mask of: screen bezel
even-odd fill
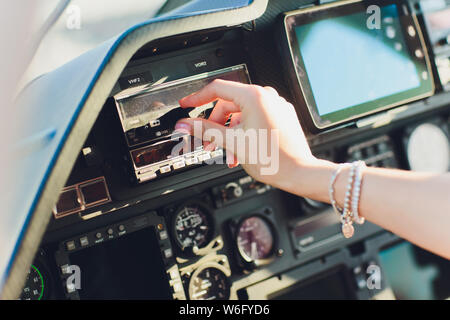
[[[215,79],[223,79],[223,77],[232,73],[237,73],[240,83],[250,84],[251,81],[246,63],[239,64],[197,74],[166,82],[147,83],[140,86],[126,89],[114,95],[114,99],[118,115],[120,120],[127,144],[129,148],[134,148],[151,142],[155,142],[171,136],[172,132],[167,133],[159,137],[133,143],[128,139],[127,134],[130,131],[139,127],[129,129],[126,123],[128,120],[124,114],[124,101],[145,97],[159,91],[185,85],[195,82],[207,80],[209,82]]]
[[[401,2],[391,0],[387,1],[372,1],[350,0],[339,3],[328,4],[294,11],[286,13],[283,20],[285,34],[290,55],[288,72],[291,76],[292,88],[302,117],[305,113],[305,108],[310,119],[304,119],[306,123],[311,125],[312,131],[322,130],[351,122],[366,116],[417,100],[431,96],[435,90],[432,71],[428,54],[416,16],[412,13],[405,13]],[[395,4],[398,10],[400,23],[402,27],[403,38],[405,42],[412,61],[429,75],[426,80],[419,76],[421,84],[419,87],[346,108],[329,114],[320,115],[317,108],[303,60],[297,40],[295,27],[330,18],[348,15],[360,12],[365,12],[367,7],[372,4],[383,7]],[[415,30],[416,37],[407,36],[406,26],[412,26]],[[418,58],[413,54],[419,48],[423,53],[423,58]]]
[[[82,280],[87,271],[77,261],[86,260],[86,252],[101,254],[106,247],[111,252],[111,247],[125,244],[130,247],[134,247],[134,251],[142,251],[142,256],[147,255],[148,262],[153,262],[154,267],[162,272],[156,276],[152,275],[137,274],[133,275],[142,279],[141,284],[148,282],[156,278],[161,281],[160,285],[165,286],[158,297],[153,296],[155,292],[149,293],[148,297],[141,296],[142,292],[131,299],[158,299],[167,300],[171,298],[171,290],[166,268],[161,252],[151,252],[157,255],[153,257],[150,255],[151,251],[147,251],[149,245],[153,246],[157,251],[160,247],[157,232],[155,226],[149,226],[126,233],[121,236],[101,242],[97,244],[85,247],[80,250],[76,250],[67,253],[69,262],[73,265],[80,265],[82,274]],[[109,292],[105,292],[103,296],[92,297],[93,293],[95,296],[95,287],[92,289],[92,282],[89,287],[82,286],[81,290],[77,290],[80,300],[107,299],[129,299],[128,292],[122,292],[123,296],[115,296],[111,297]],[[143,243],[132,242],[138,233],[149,242],[146,247],[139,248],[131,245],[146,245]],[[122,270],[121,274],[126,281],[122,280],[122,282],[129,282],[128,274],[132,274],[133,265],[129,265],[130,270]],[[104,268],[102,273],[107,274],[109,271],[104,269],[112,268],[112,264],[106,264],[98,268]],[[112,283],[119,279],[109,278],[107,282]],[[118,261],[122,259],[122,256],[117,256]],[[112,291],[118,291],[119,287]],[[108,256],[110,259],[112,256]]]
[[[144,183],[161,177],[161,175],[168,175],[174,172],[175,170],[180,171],[188,170],[188,168],[202,164],[205,160],[212,160],[208,163],[213,163],[217,160],[223,158],[223,152],[220,148],[210,151],[205,151],[200,141],[193,141],[196,139],[188,135],[180,136],[178,132],[175,134],[173,130],[156,138],[146,140],[131,144],[127,136],[126,127],[121,109],[122,108],[124,99],[131,99],[138,97],[144,96],[166,89],[199,81],[208,83],[216,79],[232,79],[248,85],[251,81],[249,73],[246,62],[238,64],[181,78],[167,82],[157,83],[149,83],[144,85],[123,90],[115,95],[114,98],[117,111],[122,127],[126,142],[128,146],[128,154],[137,183]],[[139,166],[135,163],[134,153],[140,150],[150,150],[164,143],[170,143],[184,137],[192,140],[193,145],[191,150],[179,150],[183,153],[172,156],[171,154],[167,155],[165,159],[159,159],[158,161]],[[174,168],[174,163],[185,163],[178,168]],[[162,167],[170,167],[169,171],[162,171]],[[188,164],[189,158],[194,158],[195,161]],[[212,111],[215,104],[207,111]],[[220,160],[216,163],[220,164]]]
[[[59,274],[65,297],[72,300],[80,300],[79,290],[68,291],[67,284],[69,281],[73,283],[74,279],[70,279],[74,273],[65,271],[66,268],[74,264],[72,258],[74,253],[94,247],[100,247],[109,242],[114,241],[127,241],[127,235],[146,230],[152,235],[145,242],[138,242],[139,246],[134,246],[144,253],[150,254],[148,240],[154,243],[154,247],[160,248],[160,252],[152,251],[154,254],[154,258],[160,259],[166,272],[163,278],[167,280],[167,295],[171,292],[172,298],[178,299],[182,299],[186,296],[184,290],[175,292],[173,288],[174,284],[181,280],[179,277],[178,269],[174,263],[174,257],[171,253],[168,257],[166,251],[172,252],[172,245],[169,237],[163,239],[159,233],[165,230],[169,230],[163,217],[159,216],[155,211],[151,211],[142,215],[136,216],[127,220],[123,220],[80,234],[75,235],[60,242],[55,253],[55,259],[56,265],[61,271]],[[172,299],[164,294],[154,299]],[[85,237],[88,241],[84,245],[80,240]],[[69,243],[73,243],[73,247],[69,248]],[[84,270],[80,270],[82,278]],[[112,234],[106,231],[113,230]]]

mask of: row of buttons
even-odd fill
[[[76,242],[75,240],[71,240],[67,242],[66,243],[66,249],[69,251],[75,250],[77,247]],[[85,247],[89,245],[89,240],[88,236],[84,236],[79,239],[79,242],[81,246],[81,247]],[[161,241],[168,239],[168,234],[166,230],[163,230],[159,232],[159,237]],[[113,228],[108,228],[106,231],[106,235],[110,236],[114,236],[114,232]],[[122,224],[117,227],[119,234],[123,233],[125,230],[125,226]],[[103,234],[100,232],[96,232],[94,236],[95,238],[99,240],[103,238]],[[164,253],[167,258],[171,257],[171,253],[169,257],[169,252]]]
[[[160,166],[154,166],[149,168],[137,170],[136,174],[140,182],[148,181],[157,177],[157,173],[164,174],[171,172],[173,167],[173,170],[177,170],[183,168],[187,166],[198,164],[204,161],[223,156],[223,150],[220,149],[209,153],[209,152],[187,157],[185,159],[181,159],[176,161],[171,164]]]
[[[394,168],[398,166],[392,143],[388,136],[381,136],[381,137],[370,140],[353,146],[348,149],[348,156],[347,161],[364,160],[368,166],[374,166],[381,167]]]
[[[66,247],[67,251],[72,251],[76,249],[77,248],[77,244],[75,240],[71,240],[66,242]],[[85,247],[89,245],[89,240],[88,236],[84,236],[79,239],[79,243],[81,247]],[[97,240],[99,240],[103,238],[103,234],[100,232],[96,232],[94,236]],[[113,236],[114,232],[113,228],[108,228],[105,233],[109,236]],[[118,232],[121,233],[125,231],[125,226],[121,224],[117,228]]]
[[[169,282],[172,288],[173,293],[175,298],[180,298],[185,299],[182,281],[181,280],[178,268],[175,264],[173,267],[172,267],[168,270],[169,278]]]
[[[162,241],[167,240],[169,236],[167,231],[165,230],[163,225],[161,224],[160,223],[157,227],[159,231],[158,233],[159,237],[159,240]],[[164,258],[168,259],[172,257],[173,256],[173,252],[171,248],[168,248],[162,251]]]

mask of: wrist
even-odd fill
[[[329,203],[328,190],[330,180],[338,165],[332,162],[315,158],[312,158],[307,160],[295,161],[294,169],[287,173],[286,182],[282,189],[300,196],[315,200]]]

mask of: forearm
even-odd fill
[[[220,137],[229,137],[228,132],[242,134],[241,130],[266,130],[274,134],[279,157],[275,163],[280,165],[275,174],[267,175],[263,174],[264,163],[246,163],[247,155],[246,148],[227,150],[234,153],[235,158],[239,159],[247,173],[256,179],[300,196],[329,203],[329,183],[338,165],[328,161],[318,160],[313,157],[304,134],[300,126],[294,106],[278,95],[275,89],[216,79],[199,91],[180,100],[180,106],[185,108],[204,105],[213,101],[218,101],[213,112],[208,119],[183,119],[178,122],[175,128],[185,135],[186,131],[209,142],[212,138],[205,139],[204,133],[209,130],[220,133]],[[367,168],[363,174],[360,199],[359,214],[369,220],[429,250],[450,258],[450,175],[439,176],[392,170]],[[335,186],[335,198],[342,208],[347,184],[348,170],[344,170],[338,177]],[[227,148],[228,144],[222,139],[216,139],[215,144],[219,147]],[[202,130],[194,130],[194,122],[201,124]],[[225,123],[231,116],[230,126],[226,127]],[[261,141],[267,146],[268,141]],[[272,150],[272,144],[267,150]],[[236,163],[233,158],[232,165]]]
[[[368,220],[426,249],[450,259],[450,174],[441,175],[377,168],[368,168],[364,170],[359,209],[359,214]],[[288,186],[287,191],[295,193],[301,196],[324,202],[330,202],[328,194],[330,179],[337,166],[336,164],[326,161],[319,161],[314,164],[296,172],[297,188],[292,185]],[[346,189],[349,169],[345,169],[338,177],[335,186],[335,199],[342,208]]]

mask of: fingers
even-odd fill
[[[226,159],[228,166],[228,167],[232,168],[238,166],[239,164],[239,162],[236,156],[234,153],[227,150],[226,153]],[[241,121],[241,115],[243,115],[239,112],[240,113],[232,113],[231,116],[229,127],[231,127],[232,128],[237,126],[240,125]]]
[[[241,121],[241,116],[243,115],[239,112],[240,113],[232,113],[231,116],[229,127],[234,127],[238,125],[240,125]]]
[[[240,126],[241,122],[241,113],[244,107],[257,106],[264,105],[264,102],[276,101],[281,98],[273,87],[263,87],[255,85],[250,85],[237,82],[216,79],[197,92],[183,98],[179,102],[181,107],[192,107],[201,106],[219,100],[210,115],[209,119],[195,119],[189,118],[181,120],[176,124],[175,129],[192,135],[204,141],[204,150],[212,150],[216,147],[220,147],[226,149],[227,163],[230,168],[239,165],[235,152],[233,144],[230,141],[229,146],[232,150],[227,149],[226,143],[227,131]],[[223,126],[231,115],[229,128]]]
[[[187,133],[195,137],[204,141],[211,142],[215,144],[215,146],[225,148],[225,143],[224,138],[226,135],[226,127],[213,121],[207,119],[199,118],[186,118],[178,121],[175,126],[175,130],[183,133]]]
[[[237,106],[232,102],[224,100],[219,99],[218,103],[217,103],[208,119],[215,122],[216,122],[220,124],[225,124],[231,114],[240,111],[240,108]]]
[[[207,142],[205,149],[211,151],[217,146],[225,149],[226,153],[226,161],[227,165],[231,168],[238,166],[239,164],[236,157],[233,152],[234,151],[227,150],[226,145],[225,136],[226,138],[226,130],[233,130],[210,120],[199,118],[194,119],[192,118],[180,119],[175,126],[175,130],[185,133],[189,133],[195,137]],[[235,117],[236,120],[240,117]]]
[[[226,164],[227,164],[229,168],[233,168],[239,165],[239,163],[236,157],[231,151],[227,150],[226,151]]]
[[[214,101],[220,99],[233,102],[239,105],[238,101],[240,97],[246,94],[246,89],[248,85],[238,82],[216,79],[197,92],[190,95],[179,100],[180,106],[183,107],[194,107],[203,105]]]
[[[224,100],[219,99],[218,103],[215,106],[211,114],[208,119],[222,125],[226,125],[225,124],[232,113],[240,109],[232,102]],[[204,150],[208,151],[212,151],[216,148],[216,144],[205,141],[203,144]]]
[[[264,89],[273,94],[277,96],[279,95],[277,91],[272,87],[268,86],[265,86]]]

